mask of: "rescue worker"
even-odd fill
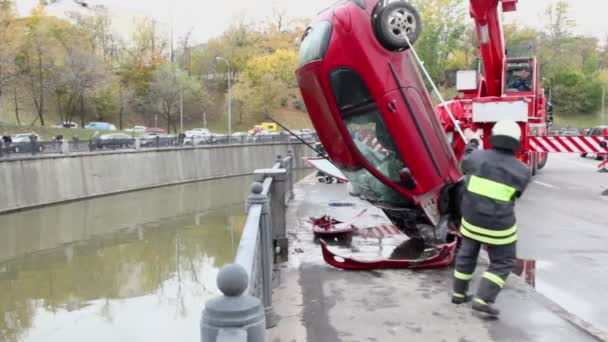
[[[462,162],[463,173],[468,177],[462,199],[461,246],[457,255],[454,276],[452,303],[461,304],[473,300],[472,309],[497,318],[500,312],[493,305],[516,261],[516,252],[517,230],[514,208],[516,199],[522,195],[530,179],[530,173],[526,164],[516,158],[515,153],[520,147],[521,129],[515,121],[501,121],[495,124],[489,141],[492,146],[491,150],[478,150],[480,142],[480,132],[474,132],[469,129],[465,130],[465,135],[469,141]],[[477,293],[474,297],[468,294],[469,283],[473,277],[481,245],[486,245],[491,264],[483,276]]]

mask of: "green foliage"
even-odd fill
[[[441,83],[445,80],[445,70],[448,65],[455,68],[461,67],[467,64],[465,60],[464,56],[454,56],[458,48],[463,47],[463,36],[465,32],[466,12],[466,4],[464,0],[417,0],[413,2],[419,10],[423,24],[422,33],[416,44],[416,48],[420,56],[424,61],[432,78]],[[454,58],[450,61],[451,55]]]
[[[298,96],[294,102],[294,107],[299,110],[304,112],[307,110],[304,102],[300,96]]]
[[[555,106],[555,113],[559,115],[565,115],[595,113],[599,108],[601,101],[601,84],[597,75],[586,75],[580,71],[570,70],[566,69],[555,74],[553,78],[554,85],[553,90],[553,102]]]

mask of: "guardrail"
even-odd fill
[[[200,325],[202,342],[266,342],[266,329],[274,326],[277,322],[272,303],[272,281],[274,257],[280,254],[284,259],[287,255],[286,211],[288,201],[294,198],[293,188],[294,184],[294,157],[291,150],[286,158],[279,156],[271,169],[255,170],[256,181],[252,184],[250,193],[247,199],[247,218],[234,263],[223,266],[217,277],[218,288],[224,295],[207,301]]]
[[[97,152],[102,151],[123,151],[146,150],[168,148],[191,148],[199,146],[263,144],[272,143],[296,143],[300,141],[292,136],[285,134],[278,134],[274,135],[244,136],[234,136],[230,138],[226,136],[214,136],[194,138],[160,137],[121,139],[108,139],[41,141],[33,140],[26,142],[0,142],[0,159],[13,157],[54,155]],[[305,137],[306,142],[314,143],[319,140],[315,134],[310,134]]]

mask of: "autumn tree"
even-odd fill
[[[416,48],[424,62],[431,76],[435,81],[443,82],[445,79],[445,71],[452,53],[462,46],[463,36],[465,32],[466,6],[466,2],[462,0],[416,0],[414,2],[420,13],[423,27],[421,35],[416,44]]]
[[[51,80],[53,74],[57,72],[58,65],[56,63],[61,55],[60,47],[58,43],[50,33],[57,35],[62,35],[61,31],[65,29],[68,24],[61,20],[51,17],[47,17],[43,6],[38,6],[32,11],[32,15],[25,20],[25,24],[22,35],[20,39],[21,43],[16,58],[17,72],[27,80],[28,86],[37,115],[36,121],[40,121],[41,126],[45,125],[45,114],[47,110],[46,106],[47,96],[53,87]]]
[[[157,68],[153,74],[153,80],[150,86],[150,91],[148,95],[149,103],[155,111],[159,113],[166,119],[167,125],[167,131],[172,130],[177,133],[176,117],[179,113],[180,101],[180,96],[185,101],[196,99],[201,90],[199,82],[193,78],[188,76],[184,70],[179,69],[177,65],[169,63],[165,63]]]

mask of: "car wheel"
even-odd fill
[[[538,173],[538,154],[534,153],[535,154],[532,154],[530,162],[531,163],[530,168],[531,166],[531,174],[532,176],[536,176]]]
[[[389,3],[388,1],[380,1],[374,11],[372,18],[372,25],[376,36],[380,43],[387,49],[391,51],[402,51],[410,48],[405,35],[413,45],[421,34],[422,22],[419,14],[416,8],[410,4],[404,1],[394,1]]]
[[[539,161],[538,165],[538,169],[540,170],[544,168],[546,165],[548,161],[548,158],[549,154],[547,153],[545,153],[543,158]]]

